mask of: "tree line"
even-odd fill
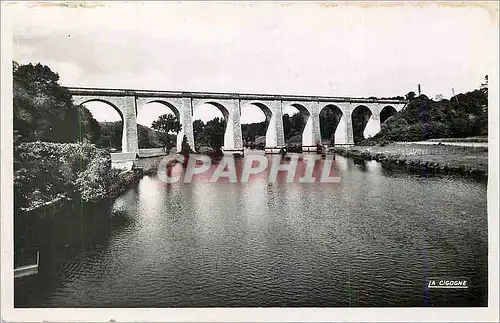
[[[398,141],[418,141],[436,138],[460,138],[465,137],[487,135],[488,131],[488,75],[484,80],[479,89],[456,95],[450,98],[437,101],[430,99],[424,94],[417,96],[413,91],[407,94],[408,103],[405,108],[388,119],[381,126],[381,131],[372,138],[357,141],[361,144],[383,144]]]

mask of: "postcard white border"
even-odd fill
[[[131,322],[135,321],[150,322],[221,322],[225,321],[242,322],[308,322],[345,321],[368,322],[380,321],[393,322],[415,321],[422,322],[458,322],[487,321],[498,322],[499,300],[499,226],[498,179],[499,87],[499,37],[497,28],[496,51],[491,54],[492,69],[489,75],[489,170],[488,193],[488,228],[489,250],[488,270],[489,276],[488,307],[478,308],[231,308],[125,309],[121,308],[97,309],[13,309],[13,230],[13,211],[12,128],[12,38],[10,17],[7,13],[7,3],[2,2],[1,13],[1,127],[1,280],[1,321],[34,322],[50,321],[57,322],[103,322],[113,320],[117,322]],[[498,26],[498,3],[497,3],[496,22]],[[494,8],[495,2],[489,2]]]

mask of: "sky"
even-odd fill
[[[457,94],[478,88],[486,74],[491,74],[493,58],[498,15],[478,6],[398,5],[360,5],[340,3],[233,3],[153,2],[58,4],[37,5],[25,2],[10,5],[13,18],[13,58],[20,63],[40,62],[59,74],[61,84],[71,86],[165,90],[338,96],[381,97],[403,96],[410,91],[417,92],[417,86],[421,83],[422,92],[432,98],[441,93],[446,99],[452,95],[452,87]],[[159,115],[169,111],[164,105],[151,103],[138,112],[138,123],[149,125]],[[110,107],[103,108],[101,103],[88,103],[88,107],[97,120],[118,120],[120,116]],[[265,115],[256,107],[242,107],[242,123],[262,121]],[[214,107],[205,105],[195,108],[195,119],[209,120],[222,114]],[[294,108],[287,107],[283,112],[290,113]]]

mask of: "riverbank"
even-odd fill
[[[134,171],[124,171],[113,167],[112,155],[105,150],[87,142],[76,143],[26,142],[16,146],[14,152],[14,211],[29,212],[57,205],[64,200],[81,201],[85,203],[91,203],[115,197],[127,189],[141,177]]]
[[[138,150],[138,154],[139,158],[146,158],[163,156],[168,155],[162,148],[142,148]]]
[[[382,163],[398,164],[405,167],[415,169],[420,169],[435,173],[452,173],[473,176],[483,178],[487,178],[488,170],[488,149],[484,147],[464,147],[444,145],[429,145],[411,144],[394,143],[384,146],[367,146],[335,147],[330,149],[330,151],[346,157],[356,158],[370,160],[376,160]]]
[[[482,136],[475,136],[463,138],[437,138],[429,139],[428,142],[444,142],[442,143],[449,142],[470,143],[488,143],[488,136],[484,135]]]
[[[128,171],[122,173],[118,175],[118,180],[112,183],[109,190],[108,194],[106,194],[105,198],[114,198],[118,196],[128,190],[132,185],[140,180],[140,176],[139,173],[132,171]]]
[[[132,171],[128,171],[122,173],[118,175],[118,180],[112,183],[111,184],[106,194],[100,198],[93,201],[87,203],[96,203],[102,200],[115,198],[121,194],[129,189],[133,184],[138,182],[140,178],[138,174]],[[26,213],[38,211],[45,209],[49,207],[56,207],[56,208],[66,201],[71,201],[75,200],[74,196],[73,197],[67,194],[60,193],[54,198],[48,201],[41,201],[29,207],[19,207],[19,211]],[[76,200],[80,200],[78,198]]]

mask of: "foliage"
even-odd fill
[[[181,152],[184,156],[188,156],[190,154],[191,150],[190,146],[187,140],[187,136],[185,135],[184,134],[181,146]]]
[[[371,116],[371,112],[368,108],[364,106],[360,106],[353,111],[352,116],[352,121],[353,137],[354,143],[357,143],[364,139],[364,130]]]
[[[78,137],[78,141],[82,141],[85,140],[94,143],[99,143],[101,138],[101,127],[99,123],[94,119],[92,114],[89,110],[82,106],[78,106],[76,109],[78,117],[78,123],[79,127],[78,128],[79,132]]]
[[[108,148],[112,148],[120,151],[122,148],[122,137],[123,121],[118,121],[114,122],[100,122],[101,134],[98,144],[99,147]]]
[[[100,150],[88,165],[87,168],[78,172],[75,182],[75,186],[80,194],[81,200],[86,202],[98,200],[105,198],[113,189],[119,179],[120,170],[118,169],[111,168],[111,161],[109,155],[105,151]]]
[[[266,134],[267,129],[267,125],[266,120],[262,122],[247,124],[243,124],[241,125],[242,129],[242,137],[244,146],[254,146],[258,137],[265,136]]]
[[[326,108],[321,111],[320,116],[320,131],[322,139],[330,140],[334,141],[334,137],[337,127],[342,115],[340,111],[335,111],[332,109]]]
[[[370,140],[363,141],[362,144],[372,144],[384,142],[405,141],[416,141],[425,140],[433,138],[453,138],[466,137],[486,134],[488,130],[488,113],[487,109],[488,101],[488,90],[485,85],[480,89],[457,95],[448,100],[432,101],[424,95],[417,97],[410,101],[405,108],[386,121],[381,127],[381,131]]]
[[[59,75],[53,72],[49,67],[39,64],[20,65],[13,61],[13,126],[15,143],[34,141],[67,142],[75,142],[86,139],[96,141],[99,137],[99,127],[89,111],[83,107],[76,108],[73,104],[71,95],[67,89],[59,85]]]
[[[287,143],[293,141],[295,142],[294,137],[299,139],[305,127],[307,120],[307,116],[305,116],[300,113],[294,113],[291,117],[287,114],[283,114],[283,124],[284,138]]]
[[[202,147],[210,147],[219,153],[224,144],[224,137],[226,126],[226,121],[222,118],[217,117],[209,121],[205,125],[202,120],[195,120],[193,123],[193,130],[195,145],[197,152]]]
[[[122,143],[123,121],[117,121],[113,122],[99,122],[101,131],[100,139],[97,143],[97,147],[112,148],[117,150],[121,150]],[[162,138],[165,136],[170,137],[167,139],[174,143],[177,135],[171,134],[166,135],[143,125],[137,124],[138,142],[138,146],[140,149],[145,148],[163,148],[165,140]]]
[[[193,125],[193,132],[195,144],[195,148],[197,151],[200,147],[200,144],[202,144],[202,139],[204,132],[205,125],[203,121],[198,119],[199,120],[194,120]]]
[[[105,195],[110,184],[116,180],[117,173],[111,170],[111,163],[110,154],[104,150],[98,148],[94,145],[86,141],[82,143],[64,143],[34,142],[22,143],[15,147],[14,152],[14,195],[15,207],[29,207],[41,202],[49,201],[61,194],[77,195],[85,201],[90,201],[101,198]]]
[[[164,147],[166,151],[170,151],[175,145],[175,141],[171,140],[171,137],[167,135],[171,132],[173,132],[177,135],[182,129],[182,126],[178,120],[177,116],[170,114],[165,114],[160,116],[157,120],[152,122],[152,128],[163,134],[160,139],[161,139]]]
[[[203,133],[204,137],[208,139],[208,145],[216,151],[220,151],[224,144],[224,137],[226,126],[226,121],[221,118],[214,118],[206,123]]]
[[[412,91],[411,91],[407,93],[405,97],[406,97],[406,100],[410,101],[414,99],[416,97],[416,93]]]

